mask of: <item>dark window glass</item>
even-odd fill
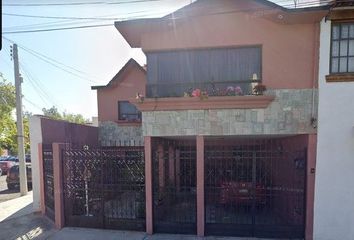
[[[141,113],[134,105],[127,101],[119,101],[118,104],[119,120],[132,121],[140,121],[141,119]]]
[[[335,74],[338,73],[354,73],[354,22],[352,23],[332,23],[331,46],[331,55],[330,68],[330,72]]]
[[[206,90],[210,93],[211,88],[225,89],[229,86],[240,86],[244,93],[249,93],[251,80],[255,75],[259,81],[261,78],[261,47],[241,47],[237,48],[226,48],[182,50],[157,52],[152,52],[147,54],[147,63],[148,67],[147,80],[147,97],[166,97],[181,96],[189,90],[198,88]]]

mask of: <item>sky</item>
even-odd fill
[[[152,17],[161,17],[192,2],[193,0],[48,0],[3,0],[2,10],[3,14],[2,18],[3,22],[2,33],[2,49],[0,53],[0,71],[7,80],[14,83],[13,63],[10,56],[10,46],[14,41],[19,47],[20,72],[23,79],[23,98],[24,111],[28,111],[34,114],[42,114],[42,108],[48,108],[55,106],[62,112],[81,114],[87,119],[97,115],[97,106],[96,91],[90,89],[92,85],[106,85],[120,69],[130,58],[134,58],[142,65],[146,63],[146,57],[140,49],[132,49],[113,25],[115,18],[122,20]],[[102,24],[111,24],[103,27],[42,32],[22,33],[10,33],[16,31],[94,25]],[[86,4],[78,5],[47,5],[35,6],[36,3],[46,4],[65,3],[82,3]],[[42,17],[97,18],[101,19],[68,19],[46,18]],[[8,14],[42,16],[41,18],[8,15]],[[279,0],[273,2],[279,2],[287,4],[293,1]],[[93,4],[98,2],[107,2],[116,4]],[[101,18],[111,18],[103,21]]]

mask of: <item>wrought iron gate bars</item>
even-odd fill
[[[69,146],[64,149],[62,154],[64,162],[63,165],[65,216],[67,226],[95,227],[128,230],[145,230],[145,193],[144,152],[142,147],[90,148],[89,147],[76,149]]]
[[[207,138],[205,145],[205,206],[206,234],[217,235],[254,236],[259,237],[304,237],[305,215],[306,153],[306,143],[301,137],[271,138],[233,138],[223,139]]]
[[[45,201],[45,213],[48,217],[54,221],[55,219],[55,215],[54,204],[55,200],[54,193],[54,184],[53,163],[53,156],[52,145],[48,144],[43,144],[42,147],[43,170],[44,195]]]

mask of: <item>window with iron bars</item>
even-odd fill
[[[354,22],[335,22],[332,24],[331,39],[331,52],[330,73],[333,74],[354,73]]]

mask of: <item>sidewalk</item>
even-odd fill
[[[53,240],[63,240],[61,239],[70,240],[98,240],[102,239],[107,240],[271,240],[269,239],[248,238],[228,237],[215,237],[211,236],[205,237],[198,237],[194,235],[189,235],[167,234],[160,234],[148,235],[143,232],[122,231],[108,230],[93,229],[83,228],[75,228],[67,227],[57,232],[49,237],[48,239]],[[282,240],[281,238],[276,240]]]
[[[207,237],[199,237],[191,235],[161,234],[148,235],[143,232],[121,231],[98,229],[79,228],[67,227],[60,230],[55,229],[54,225],[51,221],[44,217],[39,213],[33,213],[32,204],[32,192],[31,192],[26,196],[0,203],[0,240],[27,239],[46,240],[44,239],[53,240],[98,240],[102,239],[109,240],[257,240],[257,238],[218,237],[209,236]]]
[[[33,198],[32,191],[31,191],[25,196],[16,198],[8,201],[2,202],[0,204],[0,223],[6,219],[6,220],[29,214],[33,212]]]
[[[33,213],[33,197],[32,192],[29,192],[28,195],[0,203],[0,240],[27,239],[35,239],[37,240],[46,239],[52,234],[58,230],[54,230],[54,224],[49,221],[45,218],[43,218],[41,214],[37,213]]]

